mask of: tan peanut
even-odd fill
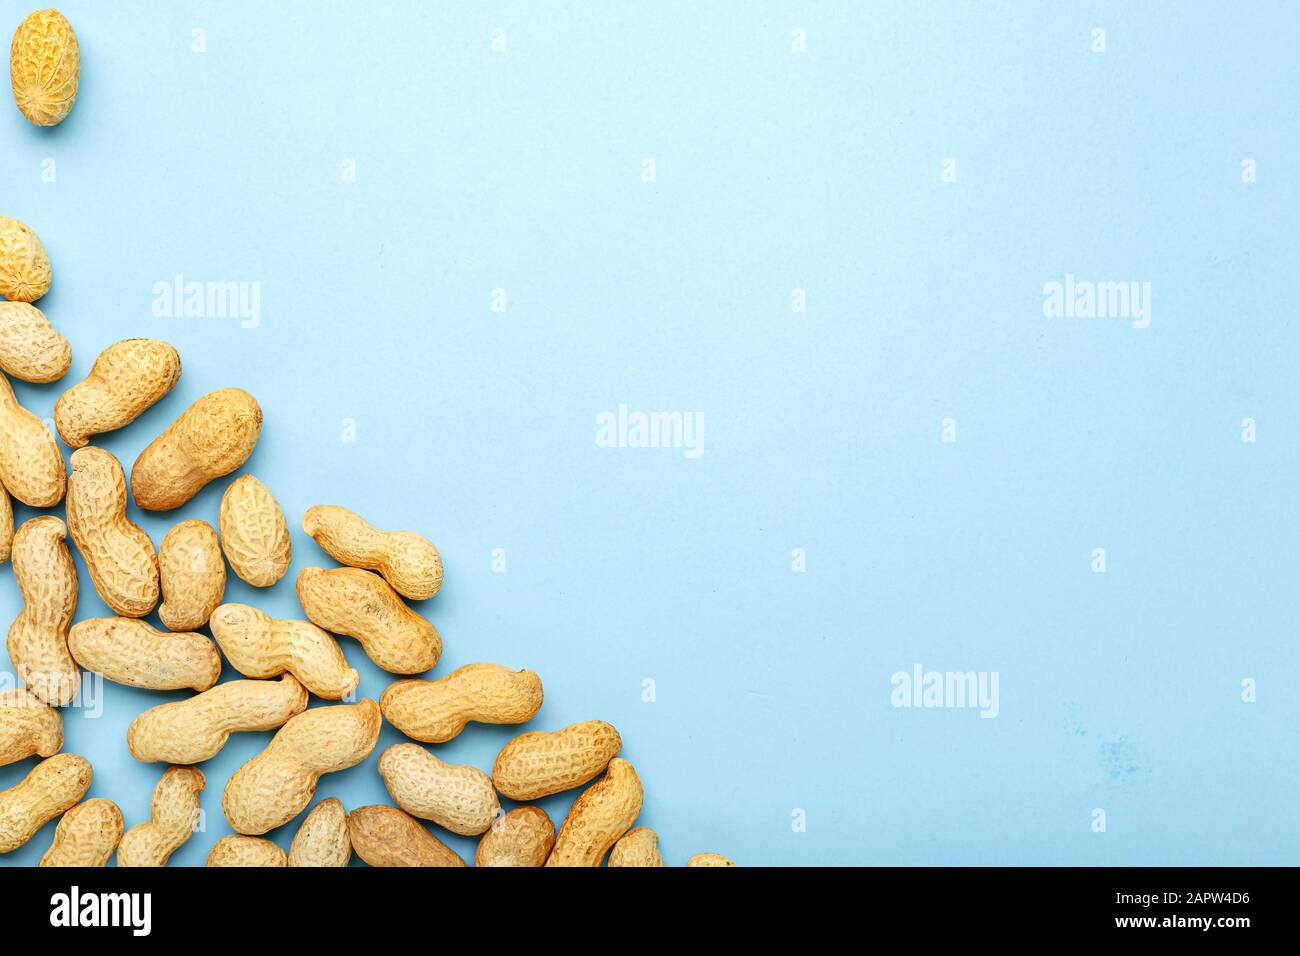
[[[242,766],[230,777],[223,795],[223,806],[227,820],[236,832],[258,836],[291,820],[310,803],[321,775],[346,769],[363,761],[375,748],[381,723],[378,705],[372,700],[364,699],[354,705],[335,705],[309,710],[292,718],[278,731],[264,751]]]
[[[497,819],[480,840],[475,857],[475,867],[543,867],[554,845],[555,831],[551,820],[540,807],[524,806],[512,810]]]
[[[488,830],[501,808],[489,776],[471,766],[446,763],[416,744],[404,743],[391,746],[382,753],[378,761],[378,771],[395,803],[409,814],[435,823],[457,834],[476,835]]]
[[[40,419],[19,404],[7,378],[0,373],[0,479],[10,495],[27,505],[43,508],[51,507],[63,499],[66,483],[66,467],[55,438]]]
[[[308,693],[290,674],[277,681],[240,680],[224,682],[190,698],[160,705],[146,710],[133,720],[127,731],[128,749],[136,760],[184,765],[200,763],[217,755],[233,732],[274,730],[307,708]]]
[[[432,624],[412,611],[383,579],[372,572],[350,568],[340,568],[327,571],[317,567],[307,567],[299,574],[296,584],[298,598],[309,619],[324,630],[358,639],[370,660],[383,669],[398,674],[422,673],[435,665],[442,652],[441,638]]]
[[[0,792],[0,854],[11,852],[26,843],[45,824],[78,803],[90,787],[93,775],[90,763],[84,758],[74,754],[60,753],[41,761],[16,785]]]
[[[118,846],[117,863],[118,867],[161,867],[166,865],[171,855],[185,843],[195,831],[200,819],[200,795],[205,786],[205,775],[195,767],[170,767],[163,774],[153,793],[150,820],[133,827],[125,833]]]
[[[153,690],[207,690],[217,682],[221,670],[221,656],[215,644],[203,634],[192,632],[175,633],[159,631],[144,621],[131,618],[107,617],[80,621],[72,627],[67,646],[78,664],[117,683]]]
[[[293,674],[312,694],[325,699],[337,700],[349,695],[359,684],[360,674],[350,667],[337,642],[331,635],[307,621],[274,619],[250,605],[228,604],[216,608],[209,622],[213,634],[232,667],[247,677],[268,678],[287,673]]]
[[[659,850],[659,837],[653,829],[646,827],[636,827],[625,834],[614,846],[610,854],[608,867],[666,867]]]
[[[303,530],[316,541],[325,552],[344,565],[378,572],[402,596],[411,600],[424,600],[437,594],[441,587],[443,574],[441,558],[435,546],[425,538],[408,531],[380,531],[353,512],[340,506],[318,505],[308,509],[302,520]]]
[[[271,868],[288,866],[287,856],[283,850],[269,839],[239,835],[231,835],[222,838],[214,845],[205,862],[205,867]]]
[[[610,761],[606,775],[583,792],[573,804],[556,838],[555,846],[546,863],[547,867],[597,867],[612,847],[633,824],[641,810],[643,798],[642,785],[632,765],[624,759],[615,758]]]
[[[519,801],[530,801],[580,786],[600,774],[621,749],[621,738],[614,726],[602,721],[586,721],[552,732],[538,731],[526,733],[514,738],[503,747],[495,762],[492,777],[496,789],[506,796]]]
[[[7,765],[34,755],[47,757],[59,752],[63,743],[63,723],[59,711],[49,706],[33,693],[23,689],[0,690],[0,765]]]
[[[54,516],[42,515],[26,521],[14,536],[12,556],[14,574],[25,604],[8,631],[8,651],[17,675],[36,696],[55,707],[71,703],[79,690],[80,672],[68,649],[69,627],[77,605],[77,573],[65,541],[65,524]]]
[[[178,381],[181,373],[181,360],[176,348],[163,341],[145,338],[129,338],[110,345],[97,357],[86,379],[70,388],[57,400],[54,410],[55,425],[66,444],[75,449],[85,446],[92,436],[116,430],[132,422],[169,392]]]
[[[459,867],[467,865],[453,850],[444,844],[415,819],[398,809],[388,806],[374,805],[356,808],[348,816],[349,835],[353,848],[361,859],[372,867]]]
[[[66,373],[71,363],[72,355],[69,341],[58,332],[41,311],[29,302],[0,302],[0,368],[14,377],[28,382],[45,383],[56,381]]]
[[[687,863],[687,867],[733,867],[737,865],[724,855],[714,853],[702,853],[692,856]]]
[[[329,798],[319,802],[305,817],[291,844],[287,862],[290,867],[347,867],[352,849],[348,831],[348,817],[341,802],[336,798]]]
[[[31,303],[45,295],[51,285],[51,263],[42,244],[34,231],[18,220],[0,216],[0,294],[10,301]]]
[[[186,503],[208,482],[232,472],[247,460],[256,445],[262,425],[262,411],[253,396],[237,387],[211,392],[197,400],[139,455],[132,468],[131,487],[136,504],[143,509],[158,511],[172,510]]]
[[[29,121],[38,126],[52,126],[61,122],[70,112],[75,102],[79,87],[80,65],[79,47],[72,26],[58,10],[44,9],[28,14],[15,33],[11,47],[11,84],[16,105]]]
[[[121,466],[112,454],[100,448],[86,447],[72,453],[66,507],[68,529],[87,566],[94,587],[106,604],[120,616],[138,618],[149,614],[157,606],[160,590],[157,556],[152,541],[146,533],[126,516],[127,499],[125,477]]]
[[[380,706],[385,718],[407,736],[423,742],[440,743],[456,737],[470,720],[493,724],[521,724],[531,719],[543,704],[543,689],[539,676],[531,670],[512,670],[499,664],[475,663],[466,665],[435,681],[408,679],[394,682],[381,695]]]
[[[0,564],[10,559],[14,529],[14,519],[11,499],[1,483],[0,486]]]
[[[124,832],[124,820],[121,811],[111,800],[94,798],[78,804],[66,812],[58,823],[52,844],[39,861],[39,867],[106,867]]]
[[[222,497],[219,510],[219,524],[221,544],[231,567],[242,580],[256,587],[270,587],[285,575],[291,561],[291,545],[287,521],[277,501],[260,481],[251,475],[245,474],[231,483]]]
[[[216,532],[206,521],[191,519],[178,524],[168,531],[159,547],[158,560],[162,603],[159,608],[159,616],[165,626],[171,631],[193,631],[205,625],[223,598],[226,582],[226,571]]]

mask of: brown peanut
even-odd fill
[[[288,866],[287,856],[283,850],[269,839],[239,835],[231,835],[222,838],[214,845],[205,862],[205,867],[271,868]]]
[[[687,867],[733,867],[737,865],[728,858],[720,854],[712,853],[700,853],[690,858],[687,863]]]
[[[176,385],[181,373],[181,361],[178,351],[167,342],[145,338],[131,338],[111,344],[97,357],[86,379],[70,388],[57,400],[54,410],[55,425],[66,444],[75,449],[86,445],[90,437],[124,427],[161,399]]]
[[[594,867],[600,865],[606,854],[632,825],[641,811],[643,799],[642,785],[630,762],[615,757],[610,763],[605,776],[582,793],[573,804],[556,838],[555,846],[546,863],[547,867]]]
[[[64,523],[56,517],[44,515],[26,521],[14,536],[12,557],[14,573],[25,604],[8,631],[8,653],[18,676],[36,696],[55,707],[72,702],[80,687],[80,672],[68,649],[69,627],[77,605],[77,573],[65,542],[66,530]]]
[[[163,774],[153,793],[150,820],[137,825],[126,832],[118,845],[117,862],[118,867],[161,867],[166,865],[172,854],[184,844],[196,830],[200,817],[200,795],[205,786],[205,775],[195,767],[170,767]]]
[[[170,631],[193,631],[205,625],[223,598],[226,582],[226,571],[215,530],[205,521],[194,519],[181,522],[168,531],[159,548],[158,559],[162,603],[159,608],[159,617]]]
[[[290,867],[347,867],[352,849],[348,831],[348,818],[341,802],[336,798],[329,798],[319,802],[305,817],[291,844],[287,862]]]
[[[440,841],[415,819],[402,811],[388,806],[374,805],[354,809],[348,816],[349,835],[353,848],[364,862],[373,867],[459,867],[467,865],[454,851]]]
[[[533,806],[522,806],[512,810],[497,819],[480,840],[475,857],[475,867],[543,867],[554,845],[555,831],[551,820],[541,808]]]
[[[487,830],[500,811],[500,806],[490,778],[476,767],[446,763],[416,744],[403,743],[391,746],[382,753],[378,761],[378,771],[395,803],[409,814],[435,823],[452,832],[463,835],[477,835]]]
[[[51,507],[63,499],[66,485],[66,470],[64,460],[54,437],[40,419],[19,404],[7,377],[0,373],[0,480],[13,497],[30,506],[44,508]]]
[[[58,823],[52,844],[37,865],[41,867],[106,867],[124,832],[124,820],[121,811],[111,800],[94,798],[78,804],[66,812]]]
[[[0,302],[0,368],[14,377],[28,382],[45,383],[56,381],[66,373],[71,363],[72,355],[69,341],[58,332],[41,311],[29,302]]]
[[[45,824],[75,805],[89,789],[93,775],[90,763],[84,758],[74,754],[60,753],[41,761],[15,786],[0,792],[0,854],[11,852],[26,843]]]
[[[245,474],[231,483],[222,497],[219,510],[219,527],[222,547],[231,567],[242,580],[256,587],[270,587],[285,575],[291,561],[291,545],[287,521],[277,501],[260,481],[251,475]]]
[[[586,721],[552,732],[538,731],[526,733],[514,738],[503,747],[495,762],[492,777],[496,790],[516,801],[530,801],[580,786],[600,774],[621,749],[621,738],[614,726],[602,721]]]
[[[63,743],[63,723],[59,711],[45,704],[39,697],[25,689],[13,689],[0,692],[0,765],[7,765],[34,755],[47,757],[59,752]]]
[[[665,867],[666,865],[659,850],[659,837],[653,829],[646,827],[636,827],[625,834],[613,847],[608,863],[608,867]]]
[[[68,20],[56,9],[44,9],[29,14],[22,22],[15,33],[11,48],[11,83],[15,101],[20,111],[32,123],[39,126],[53,126],[65,119],[74,105],[79,87],[80,69],[79,48],[75,34]]]
[[[41,298],[49,289],[51,282],[51,265],[46,251],[34,231],[20,221],[7,217],[0,217],[0,296],[15,302],[33,302]]]
[[[359,684],[360,674],[351,668],[334,638],[326,632],[307,621],[277,620],[248,605],[226,603],[211,614],[210,624],[212,632],[232,666],[243,675],[254,678],[269,678],[285,673],[291,673],[312,693],[325,699],[341,699],[351,694]]]
[[[353,512],[340,506],[318,505],[307,509],[302,522],[303,530],[316,541],[327,554],[344,565],[378,572],[402,596],[411,600],[424,600],[437,594],[441,587],[443,575],[442,561],[436,547],[427,539],[408,531],[380,531]]]
[[[68,648],[78,664],[117,683],[153,690],[176,690],[188,688],[198,691],[205,691],[217,682],[221,669],[221,655],[210,639],[197,632],[174,633],[159,631],[144,621],[132,618],[109,617],[83,620],[72,627],[68,640]]]
[[[515,671],[498,664],[476,663],[463,666],[437,681],[410,679],[395,681],[381,695],[380,706],[385,718],[407,736],[426,743],[441,743],[455,738],[471,720],[491,724],[521,724],[531,719],[543,704],[543,688],[539,677],[531,670]]]
[[[1,483],[0,486],[0,564],[10,559],[14,529],[14,519],[11,499]]]

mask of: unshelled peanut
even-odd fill
[[[635,827],[619,839],[611,851],[608,866],[613,867],[665,867],[666,865],[659,850],[659,837],[653,829],[646,827]]]
[[[193,631],[207,624],[213,612],[223,599],[226,582],[226,571],[216,532],[206,521],[191,519],[178,524],[168,531],[159,547],[158,560],[162,601],[158,614],[165,626],[174,631]]]
[[[11,84],[16,105],[28,120],[37,126],[53,126],[61,122],[73,108],[79,88],[80,59],[77,39],[70,22],[56,9],[44,9],[29,14],[16,30],[11,47]]]
[[[7,217],[0,217],[0,296],[15,302],[33,302],[45,295],[51,285],[51,263],[42,244],[34,231],[20,221]]]
[[[330,868],[347,867],[351,854],[351,845],[348,829],[348,817],[341,802],[336,798],[329,798],[319,802],[305,817],[292,841],[288,856],[288,866],[293,867],[311,867]]]
[[[327,554],[344,565],[378,572],[402,596],[411,600],[424,600],[437,594],[441,587],[443,575],[442,562],[437,548],[427,539],[408,531],[382,531],[375,528],[357,514],[340,506],[318,505],[307,509],[302,522],[303,530],[316,541]]]
[[[39,862],[39,867],[106,867],[124,832],[124,820],[121,811],[112,801],[96,797],[78,804],[67,811],[57,825],[53,842]]]
[[[0,485],[0,563],[8,561],[11,555],[14,530],[14,519],[11,499],[1,483]]]
[[[26,843],[45,824],[79,802],[91,785],[93,773],[90,763],[84,758],[74,754],[60,753],[41,761],[16,785],[0,792],[0,854],[11,852]]]
[[[206,860],[205,867],[272,868],[288,866],[287,854],[272,841],[264,838],[239,835],[231,835],[221,838],[212,848]]]
[[[153,793],[150,820],[133,827],[125,833],[118,846],[117,863],[118,867],[161,867],[166,865],[172,854],[184,844],[195,831],[200,820],[200,795],[205,786],[205,775],[195,767],[170,767],[163,774]]]
[[[540,807],[524,806],[512,810],[497,819],[480,840],[475,857],[475,867],[543,867],[554,845],[555,831],[551,820]]]
[[[349,834],[353,848],[361,859],[372,867],[461,867],[467,865],[459,856],[412,817],[400,810],[389,806],[376,805],[356,808],[348,816]]]
[[[0,302],[0,368],[16,378],[35,383],[46,383],[58,380],[66,373],[71,363],[72,355],[69,341],[58,332],[41,311],[28,302]]]
[[[546,863],[547,867],[594,867],[600,865],[606,854],[632,825],[641,811],[643,799],[642,785],[632,765],[624,759],[615,758],[610,761],[606,775],[583,792],[573,804],[557,836],[554,848]]]
[[[59,711],[49,706],[33,693],[23,689],[0,690],[0,765],[7,765],[34,755],[47,757],[59,752],[63,743],[63,723]]]
[[[85,446],[91,437],[124,427],[161,399],[176,385],[181,373],[181,360],[176,348],[163,341],[145,338],[131,338],[111,344],[96,359],[86,379],[70,388],[57,400],[54,410],[54,424],[67,445],[75,449]]]
[[[621,738],[614,726],[602,721],[585,721],[553,732],[537,731],[526,733],[514,738],[505,745],[496,759],[492,775],[496,789],[506,796],[519,801],[530,801],[580,786],[600,774],[621,750]]]
[[[531,719],[543,704],[543,688],[539,676],[531,670],[512,670],[499,664],[475,663],[466,665],[435,681],[408,679],[394,682],[381,694],[380,705],[385,718],[409,737],[423,742],[440,743],[456,737],[470,721],[493,724],[521,724]]]
[[[473,766],[446,763],[416,744],[403,743],[391,746],[382,753],[378,761],[378,771],[395,803],[409,814],[435,823],[452,832],[463,835],[477,835],[487,830],[500,811],[499,801],[488,776]]]
[[[733,867],[737,865],[728,858],[720,854],[712,853],[700,853],[690,858],[687,863],[687,867]]]
[[[292,557],[289,530],[283,511],[268,489],[252,475],[246,474],[231,483],[222,497],[219,510],[219,525],[221,544],[232,569],[245,582],[258,587],[269,587],[281,579],[287,571]]]
[[[213,634],[233,668],[249,678],[268,678],[290,672],[312,693],[324,699],[337,700],[349,695],[359,684],[360,674],[348,664],[334,637],[308,621],[274,619],[249,605],[225,604],[214,610],[209,623]]]
[[[78,594],[76,569],[65,542],[66,530],[64,523],[56,517],[45,515],[30,519],[22,525],[14,536],[12,558],[14,573],[25,604],[8,631],[8,651],[17,675],[36,696],[55,707],[72,702],[80,686],[80,671],[68,648],[69,626],[75,612]]]
[[[44,508],[51,507],[63,499],[66,483],[66,470],[64,460],[54,437],[40,419],[19,404],[7,378],[0,373],[0,480],[13,497],[30,506]]]
[[[117,617],[82,620],[72,627],[67,646],[78,664],[117,683],[153,690],[207,690],[217,682],[221,670],[221,656],[215,644],[207,637],[197,632],[174,633],[159,631],[143,620]]]

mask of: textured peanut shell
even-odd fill
[[[264,838],[236,835],[231,835],[222,838],[214,845],[205,862],[205,867],[271,868],[288,866],[287,856],[283,850],[272,841]]]
[[[376,571],[402,596],[411,600],[423,600],[436,595],[442,586],[443,570],[441,558],[435,546],[425,538],[408,531],[383,531],[375,528],[354,512],[340,506],[318,505],[308,509],[303,518],[302,527],[333,559],[351,567]]]
[[[30,506],[44,508],[52,507],[63,499],[66,482],[65,462],[54,437],[39,418],[19,404],[6,377],[0,374],[0,480],[13,497]]]
[[[212,614],[209,623],[214,636],[232,667],[247,677],[268,678],[287,673],[293,674],[312,694],[325,699],[336,700],[349,695],[359,684],[360,674],[350,667],[337,642],[331,635],[307,621],[273,619],[258,609],[242,604],[228,604],[218,607]]]
[[[733,867],[737,865],[728,858],[720,854],[712,853],[701,853],[694,856],[689,859],[686,865],[689,867]]]
[[[659,850],[659,836],[653,829],[646,827],[636,827],[625,834],[614,846],[610,854],[608,867],[666,867]]]
[[[524,806],[512,810],[497,819],[480,840],[475,857],[475,867],[543,867],[554,845],[555,831],[551,820],[540,807]]]
[[[613,846],[633,824],[641,810],[643,798],[642,784],[629,761],[615,757],[610,763],[606,775],[583,792],[573,804],[556,838],[555,846],[546,863],[547,867],[598,867]]]
[[[14,519],[11,499],[1,483],[0,485],[0,563],[7,561],[11,555],[14,530]]]
[[[45,383],[56,381],[66,373],[71,364],[72,356],[69,341],[58,332],[42,312],[28,302],[0,302],[0,367],[10,375],[28,382]]]
[[[614,726],[602,721],[585,721],[553,732],[537,731],[526,733],[514,738],[503,747],[495,762],[492,777],[496,789],[506,796],[519,801],[530,801],[580,786],[600,774],[621,749],[621,738]]]
[[[158,560],[162,603],[159,608],[159,616],[165,626],[172,631],[192,631],[204,626],[222,600],[226,583],[226,571],[216,532],[206,521],[191,519],[178,524],[168,531],[159,547]]]
[[[10,626],[7,641],[9,655],[17,675],[36,696],[55,707],[72,702],[80,687],[80,671],[69,650],[69,626],[76,610],[78,589],[76,569],[65,542],[66,530],[64,523],[56,517],[44,515],[26,521],[14,535],[12,557],[14,574],[25,604]]]
[[[257,587],[268,587],[279,581],[287,571],[292,557],[289,529],[282,509],[265,485],[251,475],[245,474],[231,483],[223,495],[219,510],[219,525],[221,544],[232,569],[245,582]]]
[[[111,344],[96,359],[87,378],[69,389],[57,400],[54,409],[55,425],[66,444],[75,449],[86,445],[90,437],[124,427],[161,399],[176,385],[181,373],[181,361],[177,350],[167,342],[145,338],[131,338]]]
[[[76,804],[89,789],[93,775],[90,763],[84,758],[74,754],[60,753],[40,762],[17,785],[0,792],[0,854],[11,852],[26,843],[44,825]]]
[[[372,572],[351,568],[340,568],[327,571],[317,567],[307,567],[298,575],[296,586],[299,601],[312,622],[325,630],[357,639],[370,659],[381,668],[393,673],[408,674],[422,673],[435,665],[442,652],[441,638],[432,624],[411,610],[384,580]]]
[[[126,516],[127,499],[125,477],[121,466],[112,454],[100,448],[86,447],[72,453],[66,505],[67,524],[72,538],[83,558],[97,593],[117,615],[136,618],[143,617],[157,607],[160,591],[157,556],[150,536]]]
[[[275,730],[307,708],[308,692],[292,676],[286,675],[277,681],[238,680],[222,683],[190,698],[153,707],[137,716],[127,730],[127,746],[134,759],[184,765],[200,763],[217,755],[233,732]]]
[[[118,867],[161,867],[166,865],[171,855],[193,835],[199,820],[200,796],[206,782],[203,773],[195,767],[170,767],[163,774],[153,793],[150,820],[133,827],[125,833],[118,846],[117,863]]]
[[[521,724],[531,719],[543,704],[543,689],[539,676],[531,670],[512,670],[499,664],[475,663],[464,666],[436,681],[409,679],[394,682],[381,694],[380,705],[385,718],[410,738],[431,743],[445,742],[457,736],[470,720],[492,724]]]
[[[0,765],[7,765],[34,755],[47,757],[59,752],[63,743],[63,723],[59,711],[49,706],[33,693],[23,689],[0,690]]]
[[[477,835],[487,830],[500,811],[499,802],[489,777],[475,767],[446,763],[416,744],[402,743],[387,748],[378,759],[378,771],[395,803],[409,814],[435,823],[452,832],[463,835]]]
[[[67,19],[55,9],[44,9],[32,13],[26,17],[15,32],[11,47],[11,83],[16,106],[28,120],[37,126],[52,126],[61,122],[73,108],[79,88],[80,68],[79,48],[75,33]]]
[[[50,261],[42,244],[34,231],[18,220],[0,216],[0,295],[13,302],[33,302],[41,298],[49,289],[51,282],[51,268]]]
[[[262,425],[262,411],[253,396],[239,388],[229,388],[210,393],[197,400],[139,455],[132,468],[131,487],[136,504],[141,508],[158,511],[172,510],[186,503],[208,482],[232,472],[247,460],[256,445]]]
[[[73,658],[83,667],[117,683],[153,690],[170,690],[189,689],[204,691],[216,684],[221,670],[221,656],[215,644],[203,634],[191,632],[174,633],[159,631],[143,620],[117,617],[82,620],[72,627],[67,644]]]
[[[347,867],[352,849],[348,829],[348,817],[341,802],[336,798],[329,798],[319,802],[306,816],[293,839],[288,856],[288,866],[293,867],[311,867],[330,868]]]
[[[124,832],[124,820],[121,811],[111,800],[94,798],[78,804],[66,812],[58,823],[52,844],[38,863],[38,867],[106,867]]]
[[[229,779],[223,795],[223,806],[227,820],[235,831],[249,835],[260,835],[291,820],[311,802],[320,775],[347,769],[363,761],[375,748],[381,723],[378,705],[372,700],[364,699],[354,705],[336,705],[316,708],[295,716],[280,729],[264,751],[240,767]]]
[[[454,851],[440,841],[415,819],[397,808],[375,805],[355,808],[348,816],[349,835],[353,848],[361,859],[372,867],[461,867],[467,865]]]

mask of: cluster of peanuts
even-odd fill
[[[444,581],[440,553],[428,539],[409,531],[381,531],[348,508],[317,504],[303,515],[302,527],[340,567],[302,569],[295,590],[307,620],[276,620],[250,605],[223,603],[227,568],[253,587],[270,588],[284,577],[292,559],[288,522],[272,492],[249,473],[232,480],[220,500],[216,528],[202,520],[184,520],[169,530],[158,547],[128,515],[128,478],[117,457],[88,441],[126,426],[169,393],[181,376],[181,356],[166,342],[135,337],[112,344],[95,360],[88,376],[57,399],[53,424],[71,453],[69,473],[57,441],[40,419],[19,404],[5,375],[0,375],[0,561],[11,560],[24,605],[7,632],[8,657],[26,688],[0,692],[0,765],[42,757],[20,784],[0,792],[0,854],[14,851],[56,817],[60,820],[40,866],[105,866],[115,852],[118,866],[162,866],[194,834],[206,776],[196,765],[217,756],[233,732],[277,730],[265,749],[234,772],[221,795],[224,814],[235,834],[215,843],[207,866],[346,866],[354,853],[371,866],[465,866],[465,862],[420,820],[461,835],[479,835],[476,866],[600,866],[665,866],[654,830],[634,826],[644,793],[615,727],[600,720],[520,734],[501,748],[490,776],[474,766],[445,763],[423,746],[455,739],[471,722],[517,725],[534,718],[544,699],[538,674],[489,663],[471,663],[437,680],[399,678],[376,700],[354,698],[360,679],[341,651],[335,635],[354,638],[377,667],[397,675],[421,675],[438,664],[443,644],[435,627],[406,603],[436,596]],[[245,464],[262,434],[262,409],[249,392],[229,387],[199,398],[141,452],[131,467],[129,491],[138,509],[170,512]],[[127,745],[136,760],[168,764],[154,790],[150,819],[128,829],[111,799],[84,799],[93,779],[90,761],[63,750],[62,708],[77,698],[83,669],[120,684],[154,690],[194,690],[193,697],[144,710],[128,728]],[[0,369],[27,382],[60,380],[71,364],[71,346],[34,304],[51,285],[51,263],[37,235],[17,219],[0,220]],[[31,122],[50,126],[66,117],[77,95],[79,64],[75,34],[59,12],[45,9],[29,16],[16,33],[10,57],[15,101]],[[373,752],[384,719],[415,742],[387,747],[376,764],[393,804],[346,808],[335,798],[321,800],[306,814],[287,853],[263,835],[292,821],[312,803],[320,776],[357,766]],[[69,536],[99,596],[116,616],[74,622],[79,587]],[[497,794],[525,804],[593,782],[575,800],[558,833],[544,809],[529,804],[504,812]],[[39,514],[14,531],[11,497],[38,509],[65,503],[65,518]],[[687,866],[732,866],[726,857],[706,852],[691,858]],[[224,659],[246,679],[218,684]],[[311,695],[330,701],[354,701],[307,709]],[[141,620],[156,609],[167,632]]]

